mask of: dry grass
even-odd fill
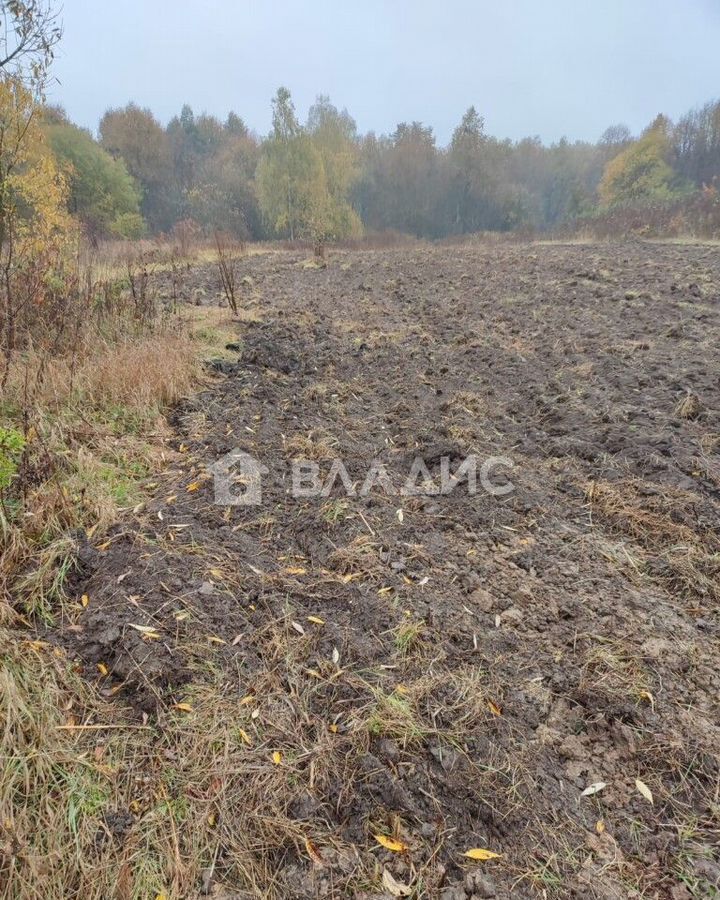
[[[699,397],[694,393],[690,392],[683,397],[677,405],[676,410],[678,417],[685,419],[696,419],[702,412],[704,407]]]
[[[86,336],[70,355],[44,360],[30,354],[13,370],[0,407],[0,425],[14,425],[27,402],[29,383],[32,391],[32,420],[25,426],[28,435],[22,503],[8,498],[0,512],[0,539],[3,551],[0,566],[0,621],[13,619],[11,605],[25,613],[36,613],[49,620],[62,604],[65,582],[72,572],[78,543],[70,534],[79,528],[95,537],[116,520],[120,510],[136,505],[142,498],[141,480],[165,466],[171,454],[166,444],[170,432],[163,417],[164,410],[194,389],[203,375],[199,355],[227,340],[222,316],[214,309],[136,337],[118,340]]]
[[[684,491],[659,487],[631,480],[615,483],[593,481],[586,489],[586,495],[595,514],[615,530],[631,537],[642,550],[643,561],[639,573],[657,578],[682,599],[716,600],[720,597],[718,577],[720,573],[720,541],[709,529],[696,525],[698,516],[694,508],[695,496]]]
[[[320,461],[334,459],[338,454],[338,441],[332,436],[317,430],[306,434],[296,434],[285,441],[284,450],[288,458],[296,458]]]
[[[374,833],[404,833],[404,824],[378,806],[368,820],[366,844],[343,842],[331,820],[356,800],[372,770],[367,770],[367,746],[373,737],[389,736],[408,748],[441,731],[433,725],[428,705],[440,681],[423,677],[397,688],[328,660],[316,671],[318,646],[312,635],[299,638],[286,616],[260,627],[249,642],[264,662],[249,678],[240,668],[235,675],[216,667],[208,656],[197,663],[193,682],[178,699],[182,706],[160,710],[152,728],[102,701],[74,675],[63,654],[48,645],[0,632],[0,707],[5,725],[0,740],[4,764],[0,772],[0,899],[42,897],[47,900],[166,897],[170,900],[229,890],[235,895],[283,899],[299,888],[311,896],[319,879],[331,877],[336,895],[351,896],[360,885],[379,890],[383,868],[376,865]],[[331,803],[325,817],[298,812],[315,798]],[[425,870],[415,873],[432,896],[432,856]],[[471,699],[470,683],[454,696],[461,707]],[[352,697],[352,716],[344,714]]]
[[[80,390],[90,403],[97,405],[105,403],[122,404],[132,409],[171,405],[187,393],[195,382],[199,373],[197,358],[197,349],[185,334],[167,336],[163,340],[148,339],[108,348],[86,365],[80,375]]]

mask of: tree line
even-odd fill
[[[70,181],[70,209],[93,237],[136,237],[170,232],[177,223],[191,221],[206,230],[219,230],[243,239],[283,238],[325,241],[390,231],[432,239],[489,230],[548,229],[619,207],[675,201],[704,190],[714,192],[720,175],[720,100],[683,115],[676,123],[661,114],[637,137],[623,125],[612,126],[595,142],[561,140],[548,146],[536,138],[503,141],[487,133],[483,118],[473,106],[462,116],[447,147],[438,146],[432,127],[419,122],[400,123],[390,135],[360,134],[351,114],[334,106],[327,96],[319,96],[302,123],[287,88],[280,87],[272,101],[272,130],[262,139],[233,111],[224,121],[186,106],[164,127],[150,111],[135,104],[107,111],[100,122],[97,137],[73,124],[60,108],[45,108],[43,125],[49,144]]]

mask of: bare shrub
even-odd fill
[[[172,235],[177,251],[181,257],[186,259],[190,257],[194,247],[202,231],[201,227],[193,220],[188,218],[180,221],[175,224],[172,231]]]
[[[221,287],[228,304],[234,315],[238,315],[239,310],[237,292],[238,286],[236,260],[239,253],[243,253],[245,248],[244,243],[236,241],[234,247],[231,238],[217,230],[215,236],[215,244],[217,252],[217,261],[220,277]]]

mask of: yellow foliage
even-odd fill
[[[638,140],[608,162],[603,173],[602,179],[598,187],[598,195],[603,206],[610,206],[620,203],[628,203],[667,199],[672,195],[673,190],[674,172],[666,160],[668,153],[668,138],[662,127],[658,126],[650,129]]]
[[[31,94],[17,79],[3,77],[0,81],[0,251],[6,251],[8,241],[12,241],[15,260],[33,260],[39,255],[58,252],[67,247],[76,235],[74,221],[67,211],[68,185],[43,137],[40,127],[40,112]]]

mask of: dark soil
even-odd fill
[[[331,254],[327,269],[312,268],[291,253],[254,256],[242,262],[244,316],[236,328],[241,351],[205,391],[174,412],[175,456],[149,502],[83,556],[91,574],[78,590],[92,599],[75,626],[56,633],[94,681],[99,662],[109,667],[100,689],[152,722],[157,708],[182,701],[186,688],[213,668],[227,674],[229,691],[248,693],[277,654],[281,633],[289,660],[283,689],[308,722],[333,723],[342,766],[315,784],[309,757],[297,765],[285,806],[289,818],[376,859],[405,884],[422,868],[415,897],[712,897],[719,889],[720,789],[718,699],[720,687],[720,413],[719,392],[720,256],[716,247],[636,243],[624,245],[500,245]],[[366,497],[347,497],[339,481],[329,498],[291,497],[291,460],[312,457],[326,476],[337,456],[359,489],[373,460],[381,460],[398,488],[419,455],[437,480],[444,457],[454,471],[466,456],[510,458],[515,467],[493,473],[493,482],[509,477],[515,488],[504,496],[470,495],[464,483],[447,496],[403,496],[377,487]],[[293,846],[277,859],[277,897],[384,897],[380,883],[344,881],[338,872],[315,873],[313,861]],[[235,447],[255,456],[267,469],[260,506],[219,507],[206,468]],[[409,845],[403,854],[380,849],[372,838],[380,826]],[[464,850],[489,847],[502,858],[465,867]],[[211,302],[214,272],[190,272]],[[291,736],[280,708],[272,725]],[[597,781],[607,785],[592,796],[581,793]],[[132,626],[156,629],[155,640]]]

